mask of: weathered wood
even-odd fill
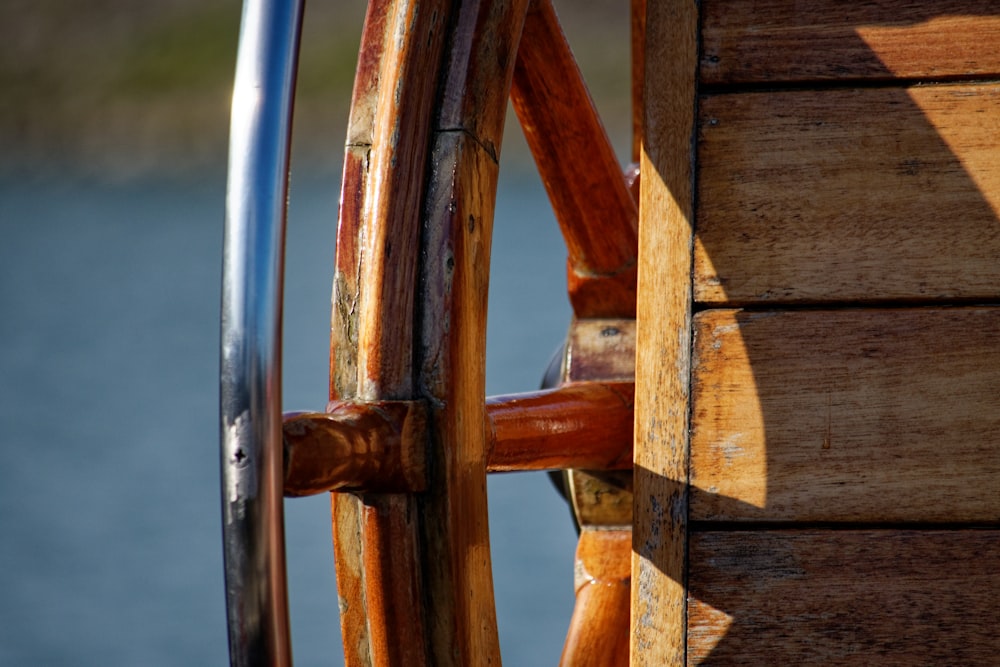
[[[1000,608],[996,592],[1000,587],[1000,532],[993,530],[896,531],[892,530],[838,531],[693,532],[690,537],[689,664],[775,664],[788,665],[875,664],[918,665],[939,664],[994,665],[1000,650],[1000,637],[995,627]]]
[[[500,665],[493,590],[486,494],[485,364],[485,329],[494,203],[498,173],[497,149],[502,142],[504,112],[528,0],[480,0],[460,4],[449,42],[447,92],[439,111],[430,162],[419,282],[423,305],[417,339],[419,347],[418,383],[422,397],[431,404],[430,487],[420,499],[432,663],[439,666]]]
[[[608,319],[578,319],[573,322],[567,338],[567,356],[566,369],[567,379],[571,382],[632,382],[635,375],[636,341],[636,320],[630,319],[606,318]]]
[[[698,12],[695,0],[660,0],[647,6],[645,105],[640,215],[639,300],[637,307],[635,493],[631,601],[631,665],[682,665],[685,653],[685,608],[684,571],[686,551],[688,424],[691,324],[691,257],[693,238],[693,144],[695,120],[695,89],[698,54]]]
[[[899,522],[1000,521],[1000,494],[983,491],[1000,487],[1000,308],[922,308],[910,309],[773,312],[707,311],[696,316],[692,411],[690,516],[692,520],[741,520]]]
[[[568,270],[570,299],[577,317],[634,317],[637,244],[637,210],[625,184],[615,153],[597,113],[558,21],[550,0],[532,0],[524,26],[524,34],[517,56],[511,98],[569,250]]]
[[[631,467],[634,388],[632,383],[592,383],[565,384],[557,389],[518,395],[499,396],[488,399],[486,409],[488,428],[488,472],[498,472],[575,468],[602,469],[623,469]]]
[[[366,399],[408,399],[413,395],[413,331],[415,290],[421,226],[420,213],[438,78],[434,68],[426,64],[438,62],[446,35],[449,3],[438,0],[401,0],[394,5],[386,31],[386,49],[381,58],[374,128],[366,166],[368,173],[362,217],[355,237],[365,270],[358,271],[359,295],[356,317],[358,321],[358,393]]]
[[[844,2],[840,0],[814,0],[805,5],[795,0],[756,0],[753,4],[736,0],[702,0],[704,23],[701,78],[707,84],[762,83],[770,85],[784,81],[909,78],[926,80],[965,77],[995,77],[1000,71],[1000,11],[994,0],[937,0],[933,2],[914,2],[910,0],[879,0],[872,2]]]
[[[443,0],[377,0],[370,3],[360,53],[349,128],[338,236],[331,333],[331,399],[413,399],[414,286],[419,253],[420,209],[437,77],[451,3]],[[332,498],[338,588],[342,601],[341,624],[347,663],[354,665],[420,665],[429,663],[420,564],[420,540],[416,500],[410,495],[370,495],[363,498],[337,493]]]
[[[426,489],[426,460],[424,444],[426,436],[426,411],[422,403],[414,401],[380,401],[371,403],[333,402],[324,413],[289,413],[285,415],[283,427],[284,447],[284,495],[290,497],[311,495],[325,491],[352,490],[402,492],[417,492]]]
[[[633,381],[635,373],[636,322],[632,319],[578,319],[573,322],[567,338],[565,372],[568,383],[584,382]],[[620,530],[632,525],[633,483],[631,470],[615,471],[596,466],[570,465],[566,477],[568,494],[578,525],[605,530],[613,527]],[[605,631],[614,634],[621,631],[607,623]],[[627,627],[629,619],[625,616],[617,619]],[[627,430],[631,438],[634,428],[630,425]]]
[[[708,96],[702,99],[699,122],[699,199],[695,261],[695,301],[707,303],[809,302],[950,299],[995,299],[1000,297],[1000,165],[995,158],[996,138],[1000,132],[1000,85],[985,84],[895,88],[795,91]]]
[[[499,663],[487,519],[486,482],[485,383],[484,373],[486,298],[488,287],[490,237],[492,229],[492,199],[479,189],[481,184],[496,177],[497,163],[470,135],[460,132],[439,135],[433,158],[438,171],[429,202],[428,218],[436,222],[429,231],[423,282],[429,309],[422,327],[422,384],[432,405],[434,436],[431,441],[434,473],[428,493],[421,500],[425,521],[424,536],[431,593],[434,602],[432,635],[435,664],[495,664]]]
[[[632,530],[606,530],[585,527],[581,533],[576,553],[575,581],[576,601],[559,667],[626,667],[629,663],[629,631],[630,565]]]

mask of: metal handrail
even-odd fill
[[[291,123],[303,0],[245,0],[243,10],[232,105],[223,266],[220,389],[222,495],[225,577],[231,666],[292,665],[284,549],[281,426],[281,328],[285,221]]]

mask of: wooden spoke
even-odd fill
[[[284,420],[285,461],[284,494],[290,498],[337,490],[412,493],[427,489],[426,408],[421,401],[333,402],[325,413],[288,413]],[[567,384],[557,389],[493,397],[486,402],[487,471],[500,472],[578,468],[594,470],[621,469],[631,467],[634,386],[631,382]]]
[[[576,554],[576,578],[575,585],[577,600],[560,663],[561,667],[626,667],[629,663],[629,640],[628,625],[630,589],[630,561],[632,534],[631,528],[608,530],[585,527],[581,534]]]
[[[627,188],[613,149],[591,99],[558,21],[550,0],[533,0],[528,11],[521,46],[518,52],[511,98],[546,188],[569,251],[569,293],[577,317],[634,317],[637,244],[637,208]]]
[[[488,467],[490,472],[580,468],[605,470],[631,468],[634,384],[629,382],[611,383],[589,383],[566,384],[556,390],[490,398],[487,403],[490,440]]]
[[[426,489],[427,483],[425,452],[423,446],[427,415],[424,403],[417,401],[372,401],[364,403],[334,402],[325,413],[291,413],[285,415],[283,427],[284,449],[284,496],[289,497],[312,495],[326,491],[345,490],[376,492],[418,492]]]
[[[631,159],[633,163],[638,163],[640,158],[643,124],[643,96],[645,69],[646,8],[647,0],[631,0],[631,48],[632,116],[632,148]]]

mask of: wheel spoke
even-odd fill
[[[629,192],[613,149],[562,31],[550,0],[533,0],[530,6],[518,55],[511,98],[544,183],[568,247],[570,296],[575,312],[579,317],[606,317],[635,316],[635,265],[637,254],[637,208]]]

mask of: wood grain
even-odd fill
[[[631,665],[683,665],[685,650],[685,609],[684,572],[686,548],[688,424],[691,324],[691,259],[693,232],[693,143],[695,122],[698,12],[695,0],[663,0],[647,5],[647,24],[644,135],[641,166],[639,288],[637,316],[635,492],[631,603]]]
[[[695,263],[695,300],[712,304],[950,299],[996,299],[1000,294],[1000,165],[993,156],[1000,129],[1000,86],[993,84],[802,91],[709,96],[702,98],[699,122],[699,201]]]
[[[633,397],[635,368],[636,324],[634,319],[577,319],[571,324],[565,351],[565,376],[570,385],[580,382],[633,382]],[[567,488],[577,524],[582,527],[623,529],[632,525],[633,483],[632,470],[609,470],[605,467],[573,465],[566,473]],[[619,631],[609,625],[604,631],[613,634]],[[630,425],[626,430],[631,438],[634,430]],[[608,436],[608,441],[617,440],[617,436]],[[624,616],[621,621],[627,625],[629,620]],[[631,468],[632,455],[627,462]]]
[[[369,4],[352,101],[338,231],[331,331],[331,401],[343,398],[364,401],[414,398],[413,361],[415,282],[421,224],[420,209],[440,59],[443,54],[450,3],[439,0],[376,0]],[[428,663],[427,625],[424,612],[420,536],[416,498],[406,495],[373,494],[363,497],[335,493],[331,499],[338,585],[342,600],[341,626],[347,663],[354,665],[422,665]]]
[[[994,665],[1000,648],[1000,635],[994,630],[1000,607],[1000,532],[993,530],[898,531],[894,530],[839,531],[805,531],[691,533],[689,664],[869,665],[874,664],[913,665],[943,664]]]
[[[326,413],[286,413],[284,417],[284,495],[291,498],[329,491],[416,493],[427,489],[427,417],[425,404],[417,401],[372,401],[361,403],[339,401],[330,404]],[[576,468],[603,470],[631,468],[634,386],[632,382],[583,382],[564,385],[556,389],[491,397],[486,402],[487,472],[537,471]]]
[[[641,143],[643,134],[642,125],[644,112],[643,97],[643,89],[645,74],[645,49],[647,0],[631,0],[630,7],[631,74],[632,116],[632,143],[630,159],[632,163],[638,163],[641,155]]]
[[[285,413],[283,421],[284,458],[284,495],[288,497],[305,496],[333,490],[357,490],[391,492],[417,492],[425,489],[427,482],[424,443],[426,436],[426,410],[424,404],[414,401],[381,401],[363,403],[333,402],[324,413]]]
[[[427,217],[435,222],[428,230],[422,281],[427,307],[421,331],[421,385],[432,407],[433,436],[431,440],[432,476],[429,492],[421,498],[430,599],[434,601],[432,634],[434,665],[497,664],[499,660],[487,518],[486,477],[485,380],[484,372],[486,303],[493,201],[479,189],[496,177],[497,165],[479,143],[465,132],[439,134],[433,157],[438,172],[433,181]]]
[[[934,79],[965,77],[995,77],[1000,71],[1000,9],[993,0],[936,0],[932,2],[914,2],[910,0],[882,0],[846,3],[840,0],[814,0],[805,5],[795,0],[757,0],[751,3],[735,0],[703,0],[702,5],[704,20],[701,78],[707,84],[762,83],[770,85],[784,81],[843,80],[859,79],[884,80],[893,78]]]
[[[557,389],[518,395],[491,397],[486,406],[488,429],[488,472],[498,472],[576,468],[599,469],[622,469],[631,467],[634,412],[634,384],[625,382],[617,383],[584,382],[563,385]]]
[[[430,467],[432,475],[429,491],[420,498],[432,663],[439,666],[500,665],[500,658],[494,601],[486,495],[485,338],[491,241],[498,166],[496,149],[502,141],[504,112],[528,0],[481,0],[461,4],[449,43],[447,93],[440,109],[429,163],[419,279],[422,306],[416,340],[419,348],[417,374],[420,395],[431,405]],[[454,106],[452,99],[465,101]]]
[[[560,26],[550,0],[532,0],[525,22],[524,33],[517,55],[511,99],[550,199],[569,251],[569,295],[577,317],[635,317],[635,265],[637,253],[637,208],[628,191],[612,145],[602,124]]]
[[[707,311],[696,316],[691,449],[691,520],[917,522],[1000,521],[1000,495],[985,490],[1000,487],[1000,308],[920,308],[910,309],[773,312]]]
[[[621,434],[628,433],[628,456],[623,470],[609,470],[590,465],[571,465],[563,477],[577,525],[581,531],[577,552],[577,598],[560,663],[564,667],[627,664],[629,659],[633,485],[631,468],[633,424],[621,427],[619,434],[607,433],[599,437],[606,443],[616,441]],[[611,319],[574,319],[567,338],[563,367],[567,386],[628,382],[634,399],[636,324],[635,319],[615,318]],[[614,413],[603,410],[594,414],[603,420]]]
[[[609,530],[583,528],[576,552],[576,602],[559,667],[626,667],[629,663],[629,634],[630,562],[632,538],[632,530]]]
[[[372,140],[367,157],[368,180],[360,223],[355,237],[365,270],[358,271],[359,295],[356,317],[366,325],[358,328],[358,396],[368,399],[407,399],[413,397],[413,333],[415,289],[421,227],[420,213],[438,78],[435,69],[426,64],[439,62],[447,30],[448,3],[438,0],[400,0],[394,6],[386,27],[386,48],[381,59]]]

